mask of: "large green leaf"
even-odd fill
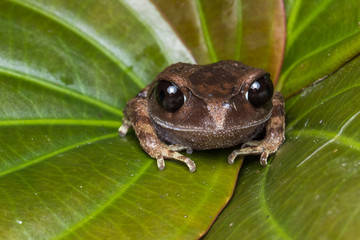
[[[357,1],[287,1],[288,23],[288,38],[283,72],[278,86],[286,95],[295,94],[286,101],[286,140],[268,167],[262,169],[254,162],[247,162],[240,174],[234,197],[208,233],[205,239],[219,239],[225,236],[230,239],[357,239],[360,233],[360,207],[359,202],[360,194],[359,163],[360,155],[360,135],[358,129],[360,125],[360,105],[358,88],[360,84],[360,56],[346,63],[352,56],[358,54],[360,44],[358,20],[360,9]],[[300,93],[294,94],[303,88]]]
[[[15,0],[0,2],[0,89],[1,93],[0,124],[0,213],[0,239],[98,238],[102,239],[119,238],[153,238],[158,235],[165,238],[200,237],[209,227],[232,194],[241,162],[233,166],[227,164],[226,153],[221,151],[202,153],[195,153],[192,157],[196,162],[198,171],[191,175],[185,165],[175,162],[167,162],[167,168],[162,172],[157,169],[155,161],[142,152],[132,130],[126,138],[119,138],[117,133],[126,101],[132,97],[168,64],[178,61],[194,62],[193,58],[154,6],[148,1],[100,1],[92,0],[82,1]]]
[[[340,0],[302,0],[297,1],[291,0],[286,0],[287,18],[287,40],[285,56],[281,77],[277,88],[282,90],[284,95],[288,96],[298,92],[303,88],[308,86],[314,81],[325,77],[332,73],[360,52],[360,1],[354,0],[344,2]]]
[[[209,63],[221,60],[232,59],[239,60],[249,65],[262,68],[270,72],[275,82],[278,77],[282,62],[285,40],[285,15],[282,0],[271,1],[255,0],[250,1],[218,0],[207,1],[203,0],[154,0],[167,17],[187,45],[192,51],[198,63]]]
[[[240,236],[246,239],[357,239],[360,233],[360,207],[358,199],[360,198],[360,161],[360,135],[358,130],[360,126],[360,103],[358,99],[360,95],[358,89],[360,85],[360,58],[358,57],[331,76],[288,101],[287,113],[288,127],[286,141],[277,154],[270,166],[263,170],[255,163],[246,164],[240,175],[236,192],[228,207],[222,214],[208,234],[208,238],[218,239],[224,235],[236,240]]]
[[[143,238],[188,239],[197,238],[206,232],[232,195],[241,161],[230,167],[225,160],[230,150],[196,152],[191,156],[197,165],[197,172],[192,174],[180,163],[168,161],[166,169],[162,172],[157,169],[155,161],[142,152],[132,130],[125,139],[117,137],[117,128],[121,123],[122,111],[126,102],[148,83],[166,66],[176,61],[207,63],[223,59],[235,59],[268,70],[276,81],[279,74],[284,52],[285,10],[287,15],[287,45],[278,88],[286,95],[287,139],[268,167],[261,168],[256,157],[248,161],[240,174],[233,199],[204,238],[299,239],[333,238],[352,239],[359,235],[359,136],[358,132],[359,106],[357,89],[360,79],[360,58],[347,63],[360,52],[359,25],[360,7],[358,1],[301,1],[287,0],[284,9],[281,1],[246,0],[242,1],[222,0],[206,1],[124,0],[82,1],[60,0],[0,0],[0,137],[0,239],[47,239],[51,238],[84,239]]]

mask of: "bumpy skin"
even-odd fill
[[[158,169],[163,170],[165,166],[164,159],[173,159],[184,162],[192,173],[196,170],[195,162],[177,152],[186,149],[189,154],[193,149],[200,150],[231,147],[244,143],[241,149],[233,151],[227,161],[232,164],[237,156],[244,155],[261,155],[260,162],[265,167],[269,155],[275,153],[284,140],[285,119],[284,112],[284,100],[280,92],[275,92],[272,101],[258,108],[253,107],[249,102],[246,94],[251,84],[257,79],[267,74],[264,70],[250,67],[236,61],[229,60],[207,65],[194,65],[182,63],[173,64],[160,73],[157,78],[134,98],[127,103],[123,124],[119,129],[120,136],[125,136],[129,127],[133,127],[143,149],[147,153],[153,158],[157,159]],[[154,88],[159,80],[169,81],[177,85],[186,98],[184,105],[175,112],[167,112],[158,104],[154,95]],[[264,139],[257,141],[252,141],[264,127],[267,131]],[[165,142],[172,144],[168,146]]]

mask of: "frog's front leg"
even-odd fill
[[[157,165],[160,170],[162,170],[165,168],[165,164],[164,159],[172,159],[180,161],[185,163],[189,167],[190,172],[194,172],[196,169],[196,165],[192,160],[177,152],[175,148],[167,145],[162,141],[158,137],[154,128],[148,112],[148,102],[141,91],[136,97],[128,102],[125,111],[125,116],[123,120],[123,125],[119,129],[119,133],[121,136],[125,136],[129,127],[132,126],[140,142],[142,149],[149,155],[153,158],[157,159]]]
[[[237,156],[252,155],[260,155],[260,162],[262,166],[266,166],[268,156],[276,152],[283,142],[285,138],[285,125],[284,102],[284,98],[280,92],[275,92],[272,100],[273,106],[272,115],[266,124],[266,134],[263,140],[259,141],[251,141],[244,143],[241,149],[235,150],[229,155],[228,160],[229,164],[233,164],[235,159]]]

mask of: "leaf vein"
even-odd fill
[[[18,120],[4,120],[0,121],[0,127],[19,126],[26,126],[47,125],[55,125],[86,126],[101,127],[116,128],[120,126],[120,121],[103,120],[91,119],[20,119]]]
[[[79,146],[87,144],[90,142],[94,142],[110,138],[117,136],[117,133],[112,133],[110,134],[109,134],[79,142],[75,144],[59,149],[37,158],[26,162],[22,164],[2,172],[0,172],[0,177],[13,173],[26,168],[32,166],[58,154],[71,150]]]
[[[286,45],[287,51],[290,49],[294,42],[302,32],[322,11],[326,10],[326,6],[329,5],[332,0],[328,0],[324,1],[321,1],[313,11],[310,11],[309,16],[308,16],[302,21],[300,23],[294,31],[292,25],[291,29],[289,28],[288,36],[292,36],[287,39],[287,47]]]
[[[199,18],[202,30],[205,43],[208,49],[209,54],[212,61],[214,62],[218,61],[218,58],[214,48],[213,42],[212,42],[210,34],[202,6],[200,0],[195,0],[196,8],[199,15]]]
[[[286,79],[293,69],[305,60],[314,56],[315,55],[320,53],[332,47],[334,47],[342,42],[346,40],[354,37],[357,35],[359,35],[359,31],[357,31],[342,37],[342,38],[330,43],[320,47],[308,53],[304,56],[299,58],[293,63],[283,72],[280,80],[277,87],[280,89],[281,89],[283,84],[284,84],[285,79]]]
[[[62,86],[51,83],[44,80],[40,80],[37,78],[18,72],[12,71],[3,67],[0,66],[0,74],[8,75],[8,76],[17,78],[37,85],[62,94],[73,97],[74,98],[86,103],[100,108],[111,113],[119,116],[123,116],[123,115],[122,111],[101,101],[97,99],[94,99],[81,93],[65,88]]]
[[[106,201],[97,208],[94,211],[83,218],[77,223],[67,229],[61,235],[57,237],[57,239],[61,239],[67,236],[72,233],[76,230],[80,228],[100,214],[107,208],[111,206],[111,204],[123,195],[125,191],[127,191],[134,183],[140,179],[140,178],[149,167],[153,165],[153,161],[148,161],[140,170],[139,168],[139,173],[128,181],[125,185],[121,186],[120,187],[117,192],[113,195]]]
[[[97,40],[93,35],[88,34],[80,28],[76,27],[72,25],[67,21],[59,15],[54,14],[48,11],[39,4],[30,3],[25,1],[14,0],[10,0],[17,4],[35,12],[44,16],[61,25],[70,30],[100,51],[102,53],[112,61],[122,70],[129,76],[138,87],[142,88],[144,85],[138,76],[136,76],[134,72],[129,69],[121,59],[117,58],[113,53],[102,44],[99,43],[102,41]]]
[[[279,234],[285,239],[293,239],[284,231],[276,220],[269,208],[266,201],[265,191],[266,179],[267,179],[270,167],[269,165],[265,170],[265,173],[263,178],[262,181],[259,194],[260,196],[260,203],[261,207],[264,211],[265,215],[269,216],[268,219],[269,220],[273,223],[272,224]]]

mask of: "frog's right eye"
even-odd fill
[[[180,108],[184,103],[185,101],[185,97],[177,85],[165,80],[161,80],[156,83],[155,89],[154,87],[154,92],[157,103],[164,109],[169,112],[174,112]]]

